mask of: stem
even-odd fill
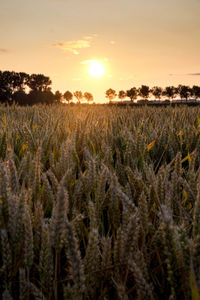
[[[27,281],[29,284],[30,280],[30,272],[28,267],[27,269]],[[29,300],[30,296],[30,289],[28,289],[27,296],[27,300]]]
[[[56,249],[55,260],[55,269],[54,284],[54,299],[57,300],[58,300],[58,285],[57,287],[58,278],[57,280],[58,273],[59,257],[59,250]]]

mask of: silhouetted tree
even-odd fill
[[[70,91],[66,91],[63,96],[64,98],[68,103],[69,105],[69,102],[73,99],[73,95]]]
[[[55,95],[50,91],[52,90],[48,90],[47,88],[47,90],[42,92],[42,98],[40,99],[44,100],[41,102],[47,104],[51,104],[55,103]]]
[[[195,86],[195,84],[192,88],[192,97],[193,95],[196,100],[200,98],[200,86]]]
[[[88,102],[95,100],[94,99],[92,94],[88,92],[85,92],[84,95],[84,97],[87,101]]]
[[[16,101],[16,96],[18,100],[19,94],[16,94],[16,92],[23,92],[27,83],[29,76],[28,74],[22,72],[18,73],[11,71],[12,72],[8,71],[1,72],[0,70],[0,102],[3,102],[12,103],[12,101]],[[25,99],[24,95],[25,94],[21,93],[21,97],[23,94],[23,99]]]
[[[23,72],[18,73],[13,71],[0,71],[0,102],[11,104],[15,102],[21,105],[43,103],[50,104],[61,101],[62,95],[59,91],[56,91],[55,94],[52,93],[50,88],[51,82],[50,78],[41,74],[34,74],[30,75]],[[172,100],[177,96],[175,95],[180,95],[181,99],[185,99],[187,100],[192,96],[196,99],[200,99],[200,86],[196,86],[196,85],[191,88],[185,85],[179,85],[177,88],[173,86],[169,86],[162,90],[162,88],[156,86],[151,89],[147,85],[143,85],[138,89],[134,87],[126,91],[120,90],[118,94],[119,99],[123,99],[127,96],[133,101],[139,95],[145,99],[148,99],[150,92],[157,99],[161,99],[161,96],[166,96]],[[83,96],[82,91],[76,91],[74,94],[80,104],[83,97],[89,102],[93,100],[93,96],[90,92],[85,92]],[[117,94],[115,90],[110,88],[106,92],[106,97],[111,101],[116,98]],[[68,103],[72,100],[73,94],[68,90],[63,96]],[[27,94],[27,86],[30,90],[29,94]]]
[[[29,80],[30,77],[29,74],[22,72],[19,73],[18,84],[18,90],[20,90],[20,91],[25,89]]]
[[[16,73],[12,71],[13,72],[7,71],[5,71],[2,73],[4,84],[6,84],[8,89],[10,90],[10,94],[12,94],[14,91],[15,85]]]
[[[30,76],[27,74],[23,72],[18,73],[14,72],[11,72],[12,82],[12,89],[13,93],[17,92],[18,91],[24,91],[25,88],[29,80]]]
[[[62,93],[61,93],[58,91],[56,91],[54,97],[55,101],[57,102],[61,102],[62,97]]]
[[[20,73],[7,71],[1,72],[0,70],[0,102],[6,102],[10,104],[14,101],[21,105],[40,103],[45,103],[50,104],[56,101],[55,96],[51,91],[50,87],[51,81],[49,78],[41,74],[33,74],[30,76],[23,72],[18,72]],[[24,90],[28,87],[30,88],[30,93],[27,95]]]
[[[42,74],[32,74],[29,78],[28,82],[27,83],[28,87],[33,91],[41,91],[43,92],[49,90],[50,88],[51,83],[52,83],[49,77],[45,76]]]
[[[132,88],[128,90],[127,90],[126,94],[128,98],[129,97],[131,101],[132,102],[137,99],[138,93],[138,91],[136,87],[134,87]]]
[[[13,101],[18,104],[21,105],[25,105],[29,104],[29,96],[23,91],[25,90],[19,90],[15,92],[12,96]]]
[[[35,91],[30,91],[30,93],[28,95],[28,103],[29,105],[40,104],[38,103],[45,104],[53,104],[55,102],[55,98],[54,94],[50,91],[49,90],[45,91],[37,91],[33,90]]]
[[[165,96],[172,100],[175,98],[178,93],[177,88],[176,88],[173,86],[170,86],[166,87],[163,91],[163,96]]]
[[[110,102],[114,99],[116,98],[117,94],[115,90],[111,88],[107,90],[105,94],[106,94],[106,98],[108,98]]]
[[[118,94],[118,97],[121,101],[126,98],[127,95],[125,91],[124,90],[120,90]]]
[[[11,100],[12,92],[9,82],[9,77],[7,72],[4,72],[0,71],[0,101],[1,103],[5,103]]]
[[[190,97],[192,93],[192,89],[188,86],[183,85],[179,85],[177,91],[178,89],[179,96],[180,94],[181,99],[186,99],[186,101],[187,101],[189,97]]]
[[[158,87],[156,86],[152,88],[151,91],[152,95],[156,98],[154,99],[159,99],[160,100],[162,98],[163,90],[161,87]]]
[[[139,87],[139,96],[140,96],[145,99],[148,99],[149,98],[150,90],[149,86],[143,85],[142,85],[140,89]]]
[[[79,105],[83,97],[83,95],[81,91],[76,91],[75,93],[74,91],[74,96],[78,101]]]

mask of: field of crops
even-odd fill
[[[189,299],[196,300],[200,298],[200,108],[179,107],[155,108],[150,107],[120,108],[104,106],[73,107],[58,105],[50,107],[46,106],[30,107],[0,107],[0,299],[55,299],[92,299],[106,300],[113,299]]]

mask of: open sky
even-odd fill
[[[163,86],[170,85],[185,84],[189,85],[200,84],[200,0],[33,0],[0,0],[0,70],[21,71],[29,73],[42,73],[50,77],[53,82],[53,91],[58,89],[62,92],[79,90],[93,92],[96,102],[105,100],[105,92],[108,88],[121,89],[128,89],[134,86],[138,87],[142,84]],[[96,60],[104,65],[105,73],[101,78],[93,78],[88,72],[89,60]]]

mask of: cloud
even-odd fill
[[[91,46],[92,40],[97,37],[99,36],[93,32],[92,34],[86,35],[81,39],[79,40],[75,40],[63,42],[53,44],[52,46],[55,47],[62,49],[63,51],[67,51],[71,52],[75,55],[76,55],[80,54],[80,50],[83,49],[92,47]]]
[[[8,50],[4,48],[0,48],[0,53],[8,53]]]
[[[195,76],[200,76],[200,73],[190,73],[186,75]]]
[[[69,41],[62,43],[58,43],[51,45],[53,46],[62,49],[63,51],[67,51],[71,52],[75,55],[78,55],[80,49],[83,49],[91,47],[91,43],[90,40],[89,40],[85,38],[85,39]]]

